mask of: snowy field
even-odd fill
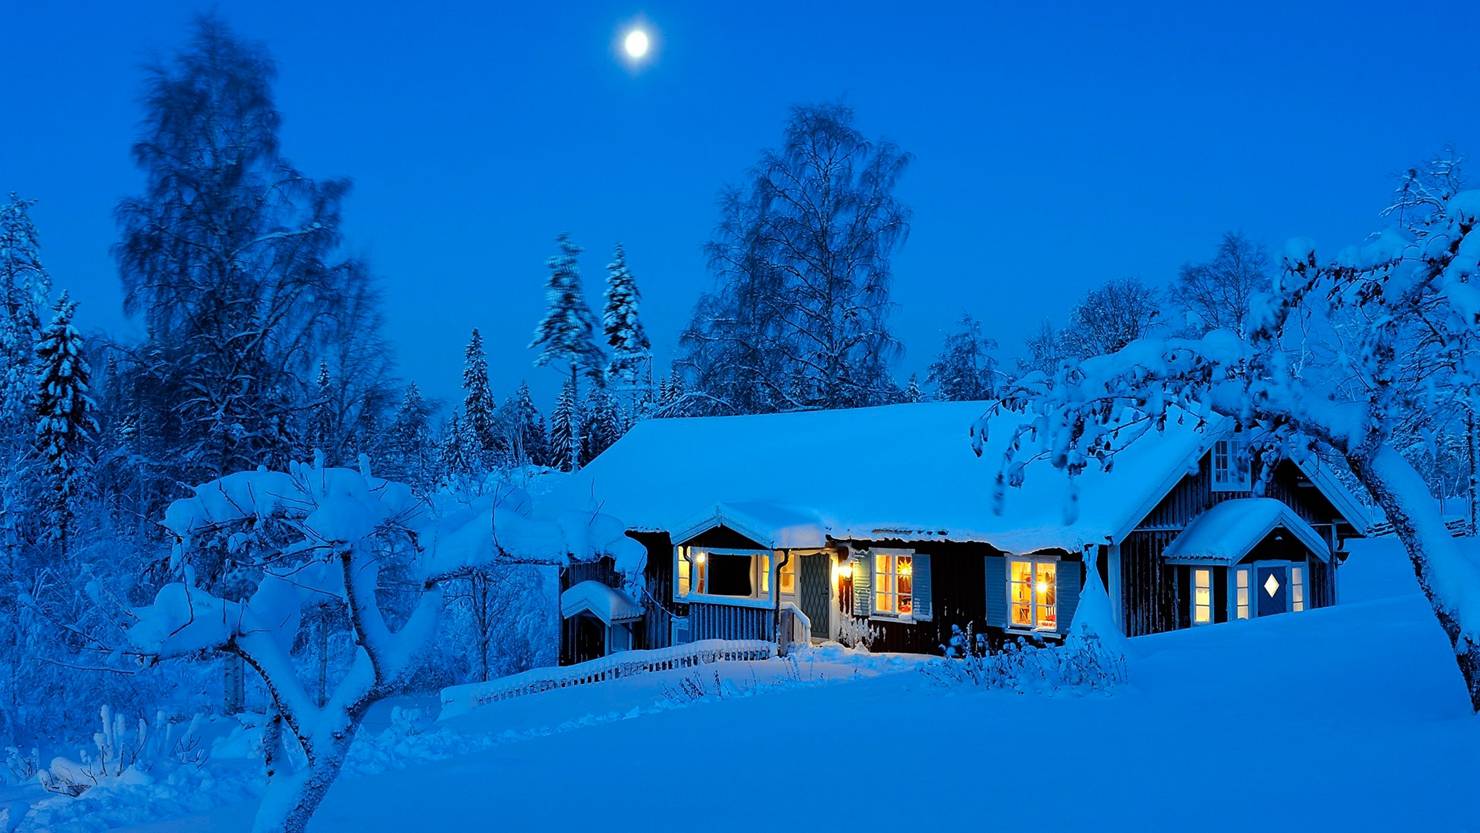
[[[380,714],[356,748],[349,772],[330,794],[312,828],[319,831],[752,829],[759,823],[802,829],[937,824],[1008,830],[1480,830],[1480,802],[1473,780],[1480,767],[1480,730],[1439,630],[1390,541],[1358,545],[1344,577],[1345,604],[1336,608],[1133,640],[1129,684],[1111,694],[1019,694],[943,686],[910,657],[858,657],[839,651],[817,651],[796,662],[726,663],[514,699],[444,722],[406,716],[409,709],[435,710],[434,698],[403,701],[401,715]],[[248,761],[234,775],[223,759],[213,782],[100,789],[95,796],[29,819],[21,830],[248,831],[253,804]],[[685,679],[703,694],[683,693]]]

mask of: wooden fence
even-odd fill
[[[444,688],[441,696],[443,717],[461,714],[481,705],[545,691],[724,661],[751,661],[768,659],[776,654],[776,645],[770,641],[709,639],[658,649],[624,651],[589,661],[567,666],[539,668],[486,682]]]

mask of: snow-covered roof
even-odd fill
[[[1226,500],[1215,505],[1193,520],[1163,551],[1163,559],[1172,562],[1189,562],[1231,564],[1238,562],[1278,527],[1283,527],[1322,560],[1329,560],[1329,544],[1322,536],[1286,504],[1273,498],[1254,497]]]
[[[561,618],[570,618],[584,612],[590,613],[607,625],[641,618],[644,612],[641,605],[619,590],[595,580],[588,580],[577,583],[563,592],[560,597]]]
[[[788,549],[820,548],[826,545],[827,529],[816,510],[763,501],[722,502],[678,530],[674,530],[673,539],[675,544],[684,542],[707,530],[722,526],[733,530],[769,548]]]
[[[580,472],[559,485],[552,497],[596,501],[601,511],[623,519],[630,530],[681,533],[712,517],[727,517],[771,539],[813,547],[822,533],[836,539],[981,541],[1012,553],[1057,548],[1073,551],[1127,533],[1198,460],[1221,431],[1196,431],[1194,418],[1172,423],[1119,453],[1109,473],[1093,464],[1071,484],[1069,476],[1042,460],[1028,463],[1023,486],[1006,488],[1000,514],[993,511],[993,485],[1006,443],[1025,416],[1008,413],[993,418],[981,459],[972,452],[968,431],[987,407],[981,402],[939,402],[856,409],[745,416],[649,420],[642,422]]]

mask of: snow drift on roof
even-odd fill
[[[731,529],[766,547],[790,549],[820,548],[826,545],[827,529],[818,513],[814,510],[763,501],[743,501],[718,504],[703,516],[674,531],[673,542],[677,544],[688,540],[706,530],[721,526]]]
[[[1329,560],[1329,546],[1320,534],[1282,502],[1271,498],[1242,498],[1222,501],[1197,517],[1163,551],[1163,560],[1184,562],[1191,561],[1230,564],[1237,563],[1277,527],[1284,527],[1322,560]]]
[[[987,406],[981,402],[938,402],[857,409],[730,417],[646,420],[554,491],[554,499],[596,500],[602,509],[635,530],[681,532],[720,507],[804,507],[833,538],[979,541],[1013,553],[1058,548],[1073,551],[1125,533],[1190,469],[1219,432],[1195,430],[1194,417],[1151,434],[1119,454],[1110,473],[1091,466],[1072,489],[1067,475],[1043,461],[1030,463],[1022,488],[1008,488],[1002,514],[992,512],[992,489],[1006,443],[1023,416],[1009,413],[995,417],[981,460],[972,453],[968,431]],[[1072,496],[1078,505],[1075,520],[1064,522]]]
[[[560,597],[561,618],[570,618],[583,612],[589,612],[607,625],[641,618],[644,612],[641,605],[620,591],[598,581],[588,580],[576,584],[562,593]]]

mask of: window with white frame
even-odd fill
[[[874,595],[873,614],[907,618],[913,614],[913,559],[910,553],[887,553],[875,552],[873,556],[874,565],[873,588]]]
[[[1248,491],[1252,488],[1250,467],[1248,463],[1246,446],[1234,440],[1218,440],[1214,445],[1212,452],[1212,482],[1211,486],[1213,491]]]
[[[1238,620],[1245,620],[1251,617],[1251,568],[1244,566],[1235,568],[1234,609],[1234,618]]]
[[[745,599],[764,599],[769,597],[771,585],[771,552],[765,551],[731,550],[694,547],[676,547],[675,552],[675,590],[677,598],[690,598],[700,596]]]
[[[1009,558],[1008,563],[1008,580],[1007,593],[1010,611],[1010,625],[1015,628],[1024,628],[1042,631],[1057,631],[1057,560],[1033,558]]]
[[[1304,568],[1300,566],[1292,566],[1290,571],[1291,581],[1290,596],[1292,612],[1302,612],[1305,608],[1304,581]]]
[[[1192,572],[1192,622],[1194,626],[1213,623],[1212,604],[1212,571],[1207,568],[1195,568]]]

